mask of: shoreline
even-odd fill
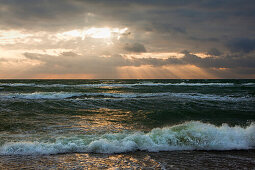
[[[209,168],[247,169],[251,169],[255,167],[255,148],[250,150],[238,150],[220,151],[216,150],[210,151],[203,151],[199,150],[193,151],[173,151],[151,152],[140,151],[117,154],[86,153],[73,153],[50,155],[10,155],[0,156],[0,169],[16,169],[23,168],[28,169],[34,167],[37,169],[50,169],[65,168],[69,169],[98,168],[104,169],[113,168],[143,168],[164,169],[195,168]]]

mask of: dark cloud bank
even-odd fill
[[[126,51],[138,53],[146,52],[146,49],[144,45],[139,43],[135,43],[133,44],[125,44],[124,48]]]
[[[109,57],[86,56],[82,56],[71,52],[63,53],[58,56],[54,56],[37,54],[29,53],[24,54],[27,59],[39,61],[42,63],[38,66],[30,69],[35,73],[40,74],[44,73],[51,74],[65,74],[70,73],[75,74],[79,73],[94,74],[98,76],[104,76],[115,75],[116,71],[116,68],[124,66],[135,66],[137,67],[145,65],[149,65],[154,67],[171,66],[173,67],[179,65],[194,65],[204,70],[209,73],[213,74],[218,77],[223,78],[227,78],[234,75],[236,76],[254,74],[255,70],[254,66],[255,64],[255,58],[252,56],[243,57],[235,56],[229,56],[229,55],[218,57],[213,56],[204,58],[198,56],[190,53],[188,51],[184,51],[184,56],[180,58],[170,57],[166,59],[150,58],[133,58],[129,59],[124,56],[116,55]]]
[[[7,30],[16,29],[20,30],[56,32],[60,30],[65,31],[87,27],[102,27],[106,26],[119,27],[128,27],[133,39],[126,41],[122,49],[129,53],[158,52],[179,52],[186,50],[191,52],[184,51],[184,57],[180,58],[175,58],[171,57],[167,59],[145,58],[139,58],[127,59],[123,56],[118,54],[108,58],[103,58],[98,56],[80,55],[72,53],[65,53],[57,57],[48,55],[30,54],[24,54],[27,58],[40,61],[43,63],[32,71],[43,72],[56,73],[60,72],[75,73],[79,72],[100,74],[106,72],[114,74],[116,67],[123,66],[133,66],[150,65],[157,67],[168,65],[183,65],[187,64],[194,65],[223,78],[239,78],[235,75],[244,75],[248,78],[255,73],[255,0],[205,0],[143,0],[139,1],[131,0],[71,0],[0,0],[0,29]],[[210,57],[202,58],[193,54],[200,53],[208,54]]]

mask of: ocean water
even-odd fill
[[[255,168],[255,80],[0,80],[0,169],[7,169],[23,168],[50,169],[63,168],[70,169],[97,168],[152,168],[162,169],[195,168]]]

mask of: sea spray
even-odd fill
[[[13,155],[20,154],[24,155],[37,154],[52,154],[65,153],[82,152],[105,153],[120,153],[140,150],[152,152],[180,150],[224,150],[247,149],[253,149],[255,146],[255,124],[253,123],[246,127],[235,126],[231,127],[226,124],[220,126],[216,126],[212,124],[204,123],[197,121],[191,121],[173,126],[161,128],[156,128],[147,133],[141,132],[107,134],[96,136],[94,135],[90,136],[88,135],[83,137],[79,136],[75,137],[57,137],[55,142],[41,141],[29,141],[7,142],[0,146],[0,155]]]
[[[255,101],[254,97],[248,95],[244,96],[231,96],[225,95],[225,96],[209,94],[195,93],[174,93],[170,92],[158,93],[108,93],[110,92],[104,93],[98,93],[66,92],[35,92],[31,93],[6,93],[0,94],[0,100],[3,99],[20,99],[35,100],[46,99],[51,100],[72,99],[89,99],[87,98],[94,99],[92,98],[101,99],[109,98],[118,99],[124,99],[122,100],[137,98],[163,98],[174,99],[174,100],[178,99],[197,100],[218,101],[227,101],[231,102],[248,101]]]

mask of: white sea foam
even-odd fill
[[[168,93],[83,93],[55,92],[36,92],[34,93],[6,93],[0,94],[0,98],[9,99],[64,99],[72,97],[81,97],[79,96],[88,97],[93,97],[118,98],[136,98],[162,96],[166,96],[170,94]]]
[[[99,87],[97,88],[102,87],[128,87],[126,88],[131,87],[135,84],[105,84],[101,83],[103,84],[85,84],[75,85],[73,86],[80,87]]]
[[[167,92],[163,93],[86,93],[87,96],[100,96],[118,98],[124,99],[135,98],[147,98],[158,97],[162,97],[170,99],[175,99],[173,100],[179,99],[198,100],[217,101],[230,101],[234,102],[243,101],[249,101],[254,100],[254,98],[249,96],[241,96],[237,97],[229,96],[223,96],[210,94],[192,93],[176,93]]]
[[[152,152],[180,150],[223,150],[246,149],[254,149],[255,145],[255,123],[243,128],[238,126],[231,127],[226,124],[221,126],[217,126],[196,121],[188,122],[174,126],[162,128],[157,128],[152,130],[148,133],[139,132],[129,133],[125,133],[107,134],[99,136],[92,136],[62,137],[56,138],[55,142],[39,141],[33,142],[29,141],[15,142],[8,142],[0,146],[0,155],[12,155],[21,154],[25,155],[36,154],[53,154],[62,153],[83,152],[106,153],[120,153],[140,150]]]
[[[187,83],[184,82],[180,83],[170,84],[168,85],[179,86],[233,86],[236,84],[232,83]]]
[[[45,84],[41,85],[37,84],[39,85],[33,85],[36,87],[48,88],[55,87],[78,87],[83,88],[81,87],[86,87],[90,88],[91,87],[96,88],[111,87],[130,87],[133,85],[131,84],[80,84],[74,85],[58,84]]]
[[[245,83],[241,84],[244,86],[255,86],[255,83]]]
[[[225,95],[227,96],[223,96],[211,94],[192,93],[172,93],[172,96],[179,98],[189,99],[194,100],[200,100],[217,101],[230,101],[234,102],[237,101],[235,102],[242,101],[249,101],[254,100],[254,98],[249,96],[242,96],[236,97]]]
[[[13,87],[26,86],[35,86],[35,84],[33,83],[0,83],[0,86],[8,86]]]
[[[107,97],[122,98],[140,98],[153,97],[168,96],[169,96],[170,93],[166,92],[168,93],[85,93],[85,95],[90,96],[102,96]]]
[[[232,83],[190,83],[186,82],[176,83],[163,83],[145,82],[139,82],[141,83],[128,84],[130,83],[123,84],[125,83],[107,83],[89,84],[78,84],[74,85],[62,84],[44,84],[26,83],[0,83],[0,86],[4,86],[17,87],[21,86],[30,87],[39,87],[43,88],[60,87],[90,87],[94,88],[111,87],[123,87],[128,88],[136,86],[240,86],[238,85],[245,86],[254,86],[255,84],[254,82],[238,84]]]
[[[75,85],[59,84],[44,84],[26,83],[0,83],[0,87],[1,86],[19,87],[18,86],[35,87],[47,88],[56,87],[62,88],[67,87],[86,87],[91,88],[89,87],[96,88],[110,87],[115,88],[113,87],[119,88],[123,87],[126,88],[130,88],[136,86],[233,86],[236,84],[232,83],[188,83],[184,82],[180,83],[161,83],[145,82],[141,82],[143,83],[127,84],[109,83],[91,84],[79,84]],[[255,83],[253,83],[246,83],[243,85],[251,85]]]
[[[210,94],[192,93],[173,93],[169,92],[159,93],[86,93],[58,92],[36,92],[32,93],[4,93],[0,94],[0,99],[29,99],[33,100],[40,99],[67,99],[73,97],[77,97],[75,98],[79,100],[82,99],[103,99],[107,98],[118,99],[123,99],[121,100],[136,98],[157,98],[161,97],[176,100],[181,99],[194,100],[215,101],[228,101],[232,102],[247,101],[255,100],[253,97],[249,96],[240,96],[236,97],[230,96],[223,96]]]
[[[137,84],[107,84],[103,83],[97,84],[79,84],[75,85],[61,84],[43,84],[27,83],[0,83],[0,86],[18,87],[20,86],[31,87],[50,88],[55,87],[61,88],[68,87],[92,87],[96,88],[107,87],[131,87]]]
[[[0,98],[11,99],[63,99],[77,96],[81,96],[83,94],[81,93],[75,93],[59,92],[37,92],[33,93],[5,93],[0,95]]]

